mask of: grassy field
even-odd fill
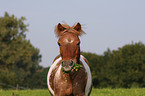
[[[135,89],[93,89],[91,93],[91,96],[145,96],[145,88],[139,88]],[[49,90],[18,90],[20,91],[14,90],[0,90],[0,96],[50,96],[50,95],[48,91]]]

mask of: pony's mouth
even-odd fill
[[[66,73],[70,73],[72,71],[73,67],[63,67],[63,72]]]
[[[70,72],[73,68],[75,64],[76,63],[72,60],[68,60],[70,61],[62,61],[62,66],[63,72],[67,72],[66,73]]]
[[[69,73],[73,71],[78,71],[82,66],[83,68],[83,65],[75,63],[76,64],[71,65],[73,66],[69,66],[65,67],[67,66],[63,67],[62,68],[63,73]]]

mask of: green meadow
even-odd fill
[[[91,93],[91,96],[145,96],[145,88],[134,88],[130,89],[93,89]],[[51,96],[49,93],[47,89],[42,89],[38,90],[0,90],[0,96]]]

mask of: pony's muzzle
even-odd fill
[[[62,63],[63,70],[67,72],[70,71],[71,71],[71,70],[74,66],[75,62],[73,60],[69,60],[65,61],[64,60],[60,63]]]

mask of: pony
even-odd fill
[[[85,33],[82,29],[81,26],[81,24],[79,22],[71,27],[69,25],[65,24],[60,24],[56,25],[55,32],[58,38],[58,43],[60,51],[60,54],[54,59],[53,63],[50,68],[48,72],[47,78],[47,82],[48,88],[52,96],[89,96],[91,92],[92,86],[92,79],[91,72],[89,66],[89,64],[87,60],[84,56],[80,54],[80,41],[79,36],[80,36]]]

